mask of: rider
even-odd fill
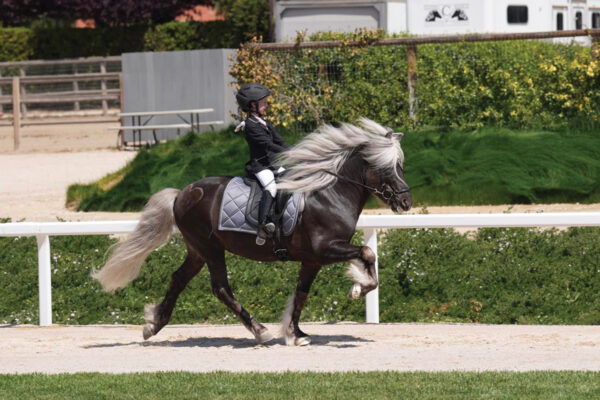
[[[267,222],[267,217],[277,192],[275,180],[275,174],[280,173],[284,170],[278,163],[277,154],[290,148],[289,144],[278,134],[269,121],[265,119],[264,113],[268,106],[267,98],[271,95],[271,91],[263,85],[256,83],[250,83],[241,87],[236,96],[237,101],[243,112],[247,113],[247,118],[235,130],[244,129],[245,137],[249,147],[250,161],[246,163],[246,174],[256,176],[263,189],[258,218],[258,231],[256,241],[256,245],[263,245],[266,238],[272,236],[276,228],[273,222]]]

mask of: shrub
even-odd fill
[[[421,124],[455,128],[478,128],[488,125],[524,128],[597,127],[600,122],[600,82],[597,78],[600,73],[600,64],[592,58],[591,47],[522,40],[523,41],[418,45],[418,116]],[[240,47],[231,74],[240,82],[259,81],[272,88],[277,95],[274,107],[279,121],[303,129],[327,122],[353,121],[359,116],[366,116],[379,122],[400,129],[409,129],[406,50],[404,46],[372,46],[368,43],[385,36],[381,31],[361,30],[349,35],[321,34],[310,38],[316,40],[343,38],[341,47],[332,48],[280,51],[263,51],[249,45]],[[348,45],[350,40],[358,41],[359,45]],[[300,32],[297,42],[305,40]]]
[[[573,228],[561,231],[513,228],[509,229],[482,229],[466,236],[447,229],[400,229],[379,234],[380,317],[382,322],[427,322],[438,321],[513,324],[600,324],[600,298],[596,295],[600,289],[600,228]],[[98,283],[90,278],[90,271],[103,265],[106,251],[115,240],[105,236],[52,237],[51,241],[53,304],[53,322],[61,324],[125,323],[143,324],[143,304],[160,302],[164,296],[171,275],[185,259],[185,245],[180,235],[175,235],[164,246],[150,254],[143,266],[140,276],[126,287],[112,294],[102,292]],[[295,288],[299,269],[297,262],[269,263],[252,261],[227,253],[228,274],[231,286],[237,298],[259,321],[278,322],[288,298]],[[10,238],[0,238],[0,323],[37,323],[39,317],[36,243],[34,238]],[[339,263],[323,267],[314,283],[302,317],[302,321],[364,321],[365,301],[350,301],[346,296],[351,283],[344,275],[347,263]],[[238,323],[231,312],[212,295],[208,272],[206,266],[180,296],[170,323]],[[362,238],[357,234],[354,239],[357,244]]]
[[[171,22],[155,26],[147,31],[144,38],[144,51],[165,51],[186,50],[212,48],[226,48],[237,47],[241,40],[237,36],[236,32],[227,21],[213,21],[200,23],[192,21],[186,22]]]
[[[599,300],[597,294],[600,287],[598,228],[574,228],[564,231],[525,229],[479,229],[472,239],[448,229],[395,230],[389,233],[381,249],[380,268],[381,294],[381,320],[386,321],[466,321],[488,323],[550,324],[600,324]]]
[[[32,44],[33,38],[33,33],[30,29],[24,28],[0,28],[0,61],[5,61],[26,60],[31,58],[34,52]]]

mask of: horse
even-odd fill
[[[303,193],[305,203],[303,213],[295,229],[286,241],[289,259],[301,263],[297,286],[288,301],[281,321],[281,333],[287,345],[308,345],[311,338],[299,328],[299,319],[306,302],[310,288],[321,266],[333,263],[351,261],[346,275],[354,281],[348,296],[352,299],[359,299],[378,286],[375,268],[376,254],[367,246],[359,246],[351,244],[357,221],[370,194],[374,195],[391,207],[394,212],[410,210],[412,199],[404,174],[404,155],[400,145],[402,135],[362,117],[357,124],[322,125],[282,155],[282,164],[287,168],[285,174],[278,179],[277,186],[280,191]],[[184,262],[171,276],[165,296],[159,304],[146,304],[143,336],[145,340],[157,334],[169,321],[178,297],[190,281],[207,264],[209,270],[213,295],[226,305],[253,335],[258,343],[263,344],[273,339],[273,335],[236,300],[228,282],[225,251],[254,260],[269,262],[277,261],[270,239],[264,246],[256,246],[254,234],[218,230],[218,215],[224,190],[233,176],[207,177],[188,185],[182,190],[166,188],[151,196],[144,208],[135,230],[122,243],[118,244],[102,268],[92,272],[92,277],[98,280],[105,291],[112,292],[125,286],[137,277],[148,254],[166,241],[178,227],[188,251]]]

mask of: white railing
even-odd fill
[[[565,212],[563,213],[525,213],[503,214],[448,214],[406,215],[362,215],[357,224],[357,229],[363,230],[365,243],[377,254],[377,229],[418,228],[445,228],[468,227],[472,228],[491,227],[557,227],[580,226],[600,226],[600,212]],[[137,220],[126,221],[62,222],[39,223],[29,222],[0,224],[0,236],[36,236],[38,245],[39,306],[40,326],[52,325],[51,265],[49,237],[63,235],[88,235],[130,233],[134,230]],[[378,288],[366,295],[366,322],[379,323],[379,297]]]

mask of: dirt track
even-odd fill
[[[141,327],[133,326],[32,327],[28,326],[14,327],[0,326],[0,353],[3,361],[0,365],[0,373],[126,372],[179,371],[206,372],[220,370],[240,372],[251,371],[272,372],[289,371],[364,371],[385,370],[408,371],[446,371],[450,370],[473,371],[504,370],[520,371],[541,370],[577,370],[600,371],[600,326],[506,326],[459,324],[383,324],[377,325],[353,323],[319,324],[303,324],[303,329],[313,337],[313,344],[305,347],[286,347],[281,339],[276,339],[264,346],[255,345],[248,331],[240,325],[216,326],[208,325],[168,326],[154,338],[144,342],[141,336]],[[278,327],[269,323],[270,332],[276,333]]]
[[[142,342],[140,326],[94,326],[68,327],[0,326],[0,373],[44,372],[49,373],[88,371],[127,372],[169,370],[210,371],[214,370],[257,371],[311,370],[315,371],[384,370],[410,371],[415,370],[589,370],[600,371],[600,327],[580,326],[513,326],[424,324],[389,324],[373,325],[350,323],[331,324],[303,324],[304,329],[314,337],[310,347],[294,348],[284,346],[280,338],[267,346],[255,346],[248,332],[242,326],[169,326],[148,342]],[[23,150],[13,153],[9,128],[0,128],[0,217],[10,217],[13,221],[100,220],[137,219],[139,213],[76,213],[65,209],[65,191],[69,184],[79,182],[87,183],[119,168],[135,156],[133,152],[115,151],[115,133],[107,134],[106,126],[61,126],[24,128]],[[600,211],[600,204],[584,205],[557,205],[536,206],[430,207],[429,213],[480,212]],[[278,332],[276,325],[268,325],[272,333]]]

